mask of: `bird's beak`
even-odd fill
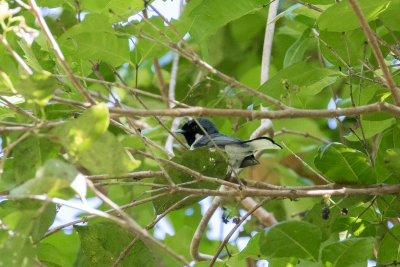
[[[179,129],[174,132],[177,133],[184,134],[185,132],[183,129]]]

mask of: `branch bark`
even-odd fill
[[[376,112],[388,112],[397,117],[400,117],[400,108],[385,102],[377,102],[375,103],[356,107],[346,108],[335,110],[323,109],[321,110],[317,109],[313,110],[301,109],[289,109],[274,111],[261,111],[249,110],[227,109],[217,109],[198,107],[186,108],[145,110],[141,109],[129,109],[109,108],[111,114],[116,117],[123,116],[135,116],[148,117],[157,115],[160,116],[181,117],[188,116],[207,116],[211,117],[215,116],[228,117],[243,117],[252,120],[267,118],[272,119],[295,118],[334,118],[340,116],[354,116]]]
[[[279,0],[274,0],[269,6],[268,16],[266,26],[264,42],[262,58],[261,71],[261,84],[265,83],[268,80],[269,76],[270,63],[273,39],[275,26],[275,22],[273,22],[277,14],[277,12],[279,5]]]

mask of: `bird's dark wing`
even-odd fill
[[[243,141],[240,139],[222,134],[218,133],[214,134],[211,134],[210,136],[218,147],[223,147],[229,144],[239,144]],[[212,142],[209,140],[207,136],[204,136],[194,143],[194,148],[197,148],[203,146],[210,146],[210,147],[214,146]]]
[[[253,156],[255,155],[251,155],[246,157],[245,157],[241,163],[240,168],[244,168],[249,166],[258,165],[259,163],[259,161]]]

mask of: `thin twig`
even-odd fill
[[[315,136],[314,136],[307,132],[300,132],[296,131],[288,130],[284,128],[283,128],[279,131],[277,133],[276,131],[274,136],[276,136],[284,134],[291,134],[296,135],[303,136],[306,138],[310,138],[321,142],[327,144],[331,143],[330,142],[329,140]]]
[[[228,187],[235,188],[235,189],[240,187],[237,184],[217,178],[205,176],[204,175],[185,166],[177,163],[170,160],[159,158],[157,158],[152,155],[150,155],[139,150],[128,148],[128,151],[134,154],[138,154],[154,160],[157,159],[161,162],[168,164],[189,174],[195,177],[199,180],[210,182],[216,184],[224,185]]]
[[[8,43],[7,39],[1,34],[0,35],[0,39],[4,46],[8,49],[11,54],[25,71],[26,71],[28,75],[32,75],[33,73],[32,69],[28,66],[24,60],[16,53]]]
[[[222,242],[218,248],[216,253],[210,263],[210,267],[214,265],[218,257],[222,250],[225,246],[233,234],[246,219],[259,208],[267,202],[271,200],[271,198],[265,198],[256,205],[243,216],[239,222],[235,225]]]
[[[129,251],[131,249],[138,239],[138,236],[135,236],[132,241],[128,244],[120,254],[116,261],[114,262],[113,267],[117,267],[123,260]]]
[[[31,120],[34,122],[39,123],[40,121],[40,119],[39,119],[33,115],[28,112],[24,110],[18,106],[12,103],[2,96],[0,96],[0,100],[6,104],[9,108],[17,113],[22,115]]]
[[[310,9],[314,10],[318,12],[324,12],[324,10],[322,10],[322,9],[315,6],[309,3],[305,3],[305,2],[298,0],[294,0],[297,2],[304,6],[305,6]]]
[[[176,52],[201,68],[219,77],[227,82],[230,86],[235,87],[242,89],[250,94],[266,101],[274,105],[280,109],[290,109],[290,108],[278,100],[249,87],[238,81],[234,78],[221,72],[213,67],[209,64],[201,59],[198,55],[189,54],[181,48],[180,48],[174,43],[165,43],[156,39],[152,38],[152,37],[142,34],[137,37],[152,41],[164,46]]]
[[[94,187],[93,183],[90,180],[86,179],[86,182],[88,186],[102,201],[106,203],[119,213],[119,214],[123,219],[125,223],[118,223],[122,226],[128,229],[132,233],[145,242],[147,241],[155,244],[160,247],[176,259],[185,265],[189,265],[186,259],[182,256],[176,253],[171,249],[167,246],[151,235],[144,229],[132,218],[127,214],[116,204],[102,193]]]
[[[397,106],[400,106],[400,92],[397,87],[385,63],[383,56],[376,40],[369,25],[362,12],[356,0],[348,0],[358,18],[361,24],[361,26],[370,44],[374,54],[379,66],[383,73],[387,85],[392,94],[392,98]]]
[[[97,217],[97,215],[91,215],[89,216],[85,216],[80,219],[70,222],[67,223],[54,228],[45,233],[45,235],[41,238],[43,239],[67,227],[73,225],[80,223],[84,223],[92,219]],[[158,198],[163,197],[169,194],[169,192],[167,192],[156,195],[143,199],[135,201],[132,202],[121,206],[119,207],[123,210],[125,210],[131,207],[140,205],[154,200]],[[111,209],[104,212],[108,213],[115,213],[117,212],[113,209]]]
[[[180,205],[189,199],[196,197],[198,196],[195,194],[192,195],[189,195],[181,199],[172,205],[156,218],[153,222],[146,226],[147,231],[148,230],[152,228],[163,218],[169,213],[174,210],[174,209],[179,208]]]
[[[103,180],[116,179],[130,179],[139,180],[145,178],[149,178],[162,175],[162,172],[160,171],[140,171],[138,172],[128,173],[124,175],[116,176],[111,176],[107,174],[99,175],[93,175],[87,176],[87,178],[93,181]]]
[[[281,143],[294,157],[300,161],[315,174],[318,176],[321,181],[328,184],[333,183],[331,182],[315,170],[308,164],[303,160],[289,148],[286,145],[283,141]]]
[[[160,66],[158,58],[155,58],[153,62],[154,62],[154,65],[156,73],[159,83],[159,89],[165,103],[167,107],[168,108],[171,106],[169,105],[170,101],[168,99],[168,94],[166,85],[164,79],[162,75],[162,71]]]
[[[162,96],[148,92],[135,88],[127,86],[127,84],[122,84],[115,82],[103,81],[99,81],[101,80],[86,77],[74,75],[77,79],[84,81],[96,83],[101,84],[106,84],[109,86],[111,86],[131,91],[131,92],[140,94],[159,99],[163,100]],[[169,99],[170,102],[184,107],[190,107],[190,106],[178,101]],[[67,76],[63,75],[53,74],[52,76],[60,78],[63,78]]]
[[[35,0],[28,0],[30,5],[29,11],[36,17],[37,21],[48,41],[54,53],[62,67],[67,74],[67,75],[78,90],[91,105],[96,104],[96,102],[88,93],[83,87],[81,83],[74,76],[72,71],[68,65],[60,48],[57,43],[48,26],[44,18],[41,14],[40,9],[37,4]]]
[[[0,180],[1,180],[3,172],[4,172],[5,161],[7,160],[9,154],[14,147],[19,143],[30,135],[31,135],[34,129],[30,129],[13,142],[8,145],[4,150],[3,148],[3,155],[0,162]]]

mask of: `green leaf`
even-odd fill
[[[375,171],[371,166],[368,159],[364,154],[357,150],[346,147],[344,145],[337,143],[332,143],[320,147],[314,161],[315,165],[322,174],[330,180],[339,183],[349,183],[372,184],[377,182],[377,176]]]
[[[393,177],[393,172],[388,168],[385,159],[387,156],[387,150],[396,150],[400,148],[400,141],[398,137],[400,134],[400,130],[397,123],[397,125],[390,128],[385,131],[382,136],[379,147],[377,155],[375,159],[375,164],[376,170],[379,175],[379,182],[394,183],[398,183],[398,178]]]
[[[309,259],[316,262],[318,259],[319,250],[321,243],[321,233],[318,227],[307,222],[292,221],[280,223],[269,228],[260,239],[260,251],[268,258],[296,257],[304,259]]]
[[[304,2],[317,5],[328,5],[334,3],[330,0],[306,0],[302,1]]]
[[[209,0],[203,1],[197,0],[193,0],[186,5],[177,26],[179,28],[186,29],[182,31],[188,31],[193,38],[200,43],[212,35],[216,33],[217,29],[223,26],[229,22],[237,19],[245,15],[262,8],[266,1],[256,0],[241,0],[233,1],[228,4],[223,0]]]
[[[29,76],[21,76],[21,81],[16,88],[18,92],[22,95],[28,100],[36,103],[42,106],[46,105],[52,96],[58,84],[56,78],[51,77],[51,73],[44,71],[40,73],[35,73]]]
[[[2,224],[7,226],[10,229],[18,233],[18,237],[26,238],[31,237],[34,243],[38,242],[47,231],[50,226],[53,222],[56,214],[56,205],[52,203],[48,203],[37,200],[23,199],[25,200],[7,200],[0,203],[0,217]],[[15,239],[15,242],[22,242],[22,240]]]
[[[398,195],[398,194],[394,195],[384,195],[378,198],[377,201],[378,207],[380,212],[384,217],[389,218],[398,218],[400,215],[400,199]]]
[[[128,245],[133,240],[133,236],[125,231],[124,229],[114,223],[108,222],[101,222],[99,223],[93,224],[86,226],[74,226],[74,229],[78,232],[83,252],[88,259],[92,266],[112,266],[115,262],[121,253]],[[150,250],[141,240],[137,240],[133,246],[128,252],[119,266],[124,266],[141,267],[146,266],[151,267],[157,265]]]
[[[38,249],[37,256],[40,261],[45,264],[51,266],[55,264],[65,267],[73,267],[77,254],[79,250],[79,238],[77,233],[73,232],[70,234],[66,234],[62,231],[60,231],[47,237],[41,241],[38,245]]]
[[[101,103],[86,110],[80,117],[75,120],[65,123],[56,127],[52,131],[53,134],[59,138],[59,142],[73,155],[81,151],[89,149],[96,139],[100,137],[107,130],[109,123],[109,116],[108,109],[104,103]]]
[[[400,30],[400,26],[398,22],[397,15],[399,14],[400,10],[400,2],[398,1],[391,1],[388,8],[381,13],[379,14],[379,18],[383,23],[386,27],[390,28],[393,31],[398,31]]]
[[[396,225],[390,229],[391,234],[387,232],[384,237],[379,247],[378,255],[377,260],[377,264],[382,265],[390,264],[396,261],[400,261],[400,245],[399,241],[400,237],[400,224]]]
[[[94,62],[104,61],[114,66],[119,66],[127,62],[130,62],[129,47],[128,39],[118,38],[116,31],[112,28],[112,24],[106,16],[98,14],[88,14],[84,21],[74,26],[65,32],[60,38],[59,42],[62,49],[66,56],[71,56],[78,60],[90,60]]]
[[[391,126],[396,122],[396,118],[389,118],[391,119],[375,121],[365,120],[361,120],[361,123],[363,128],[364,134],[366,139],[368,139],[379,133],[381,133],[385,130]],[[354,142],[359,140],[355,135],[351,133],[351,134],[345,136],[347,140],[352,141]],[[358,136],[358,137],[363,138],[363,136],[360,128],[359,128],[355,130],[355,131]]]
[[[106,132],[96,139],[89,149],[81,151],[77,157],[78,162],[83,166],[89,170],[94,174],[103,174],[118,175],[126,173],[131,171],[135,169],[140,166],[140,161],[134,159],[124,148],[119,142],[115,136],[109,132]]]
[[[360,27],[360,22],[351,6],[348,1],[341,1],[326,9],[320,16],[318,22],[319,27],[321,30],[325,30],[337,32],[342,32],[356,29]],[[365,18],[369,21],[375,20],[381,12],[382,12],[387,8],[390,1],[388,0],[374,1],[376,0],[358,0],[357,2],[361,9],[363,13]]]
[[[45,162],[44,166],[38,169],[35,178],[29,180],[23,184],[9,191],[11,195],[30,195],[47,194],[50,196],[66,197],[65,198],[74,196],[73,188],[82,196],[86,196],[86,185],[83,175],[78,172],[74,166],[57,159],[50,159]],[[80,184],[80,187],[76,188],[76,184]]]
[[[387,168],[392,172],[394,176],[400,180],[400,148],[392,148],[394,149],[390,149],[386,150],[385,161]]]
[[[307,28],[303,33],[300,38],[295,41],[292,46],[290,46],[285,55],[283,66],[285,68],[295,63],[300,62],[303,58],[305,51],[309,48],[310,42],[310,37],[311,29]]]
[[[259,260],[263,258],[262,255],[260,248],[261,241],[261,237],[262,239],[264,234],[263,232],[259,232],[250,239],[247,245],[239,254],[239,259],[244,259],[249,257],[254,259]]]
[[[12,151],[12,155],[16,160],[14,163],[14,170],[15,180],[18,185],[34,177],[36,170],[42,165],[41,158],[41,153],[39,145],[40,139],[34,136],[30,136],[18,143]]]
[[[352,238],[343,241],[335,242],[323,248],[321,258],[325,266],[339,267],[340,266],[352,266],[356,267],[361,266],[367,266],[367,260],[372,256],[374,245],[374,238]]]
[[[300,263],[304,261],[300,260],[297,258],[291,257],[293,258],[279,258],[269,259],[268,262],[268,267],[284,267],[295,266],[299,266]],[[315,262],[305,261],[307,262],[307,266],[310,267],[316,266],[316,264]]]
[[[145,2],[142,0],[82,0],[81,5],[86,9],[94,12],[95,13],[101,13],[111,18],[113,22],[119,22],[126,19],[134,14],[139,12],[144,9],[144,5],[146,2],[148,6],[153,0]]]
[[[33,48],[29,47],[25,40],[22,40],[18,42],[18,43],[24,52],[25,54],[25,59],[27,64],[36,72],[42,72],[43,70],[34,52]]]
[[[171,39],[174,40],[177,38],[173,33],[170,28],[165,26],[163,20],[159,17],[154,17],[148,20],[148,22],[144,21],[137,24],[133,23],[126,26],[131,28],[133,27],[135,31],[135,35],[144,34],[164,43],[169,43]],[[144,60],[149,59],[157,58],[162,56],[170,50],[168,48],[156,42],[141,38],[135,45],[134,51],[131,55],[132,61],[140,65]],[[160,29],[165,34],[162,34],[154,28]]]
[[[186,151],[179,155],[176,156],[171,160],[177,163],[208,176],[224,179],[227,171],[227,164],[223,155],[217,151],[211,152],[209,147],[202,147],[197,149]],[[190,194],[183,193],[179,193],[157,198],[152,201],[157,214],[161,213],[180,200]],[[170,176],[174,183],[178,184],[196,180],[197,179],[179,169],[176,168],[169,165],[164,165],[165,170]],[[184,186],[190,188],[216,189],[218,185],[202,181]],[[187,200],[176,209],[183,208],[198,201],[205,197],[196,197]],[[155,183],[164,184],[169,184],[165,176],[159,176],[154,181]],[[158,191],[152,195],[159,195]]]
[[[0,265],[5,266],[13,266],[26,267],[35,266],[34,262],[36,253],[36,249],[28,238],[19,236],[10,236],[6,243],[0,243]]]
[[[320,38],[325,42],[332,48],[333,48],[337,55],[336,55],[325,45],[321,44],[320,48],[323,55],[329,62],[337,66],[343,66],[343,63],[338,59],[337,54],[343,60],[349,64],[349,60],[352,67],[360,65],[364,57],[364,51],[363,47],[365,46],[366,38],[364,33],[362,29],[358,29],[347,31],[344,36],[341,32],[320,31]],[[367,58],[371,52],[370,48],[367,45],[366,54]]]
[[[291,101],[298,101],[298,96],[302,97],[302,101],[305,101],[309,98],[319,93],[326,87],[332,84],[336,81],[340,74],[339,72],[332,69],[315,67],[303,61],[291,65],[277,73],[260,87],[259,91],[279,100],[284,100],[284,102],[291,103]],[[256,103],[260,103],[260,99],[256,99]]]
[[[125,173],[131,171],[140,165],[140,161],[134,160],[132,156],[128,153],[113,134],[107,132],[109,121],[109,116],[108,109],[103,102],[87,110],[77,119],[58,126],[51,132],[58,137],[59,141],[67,150],[70,155],[75,157],[77,161],[94,174],[109,174],[116,175]]]

